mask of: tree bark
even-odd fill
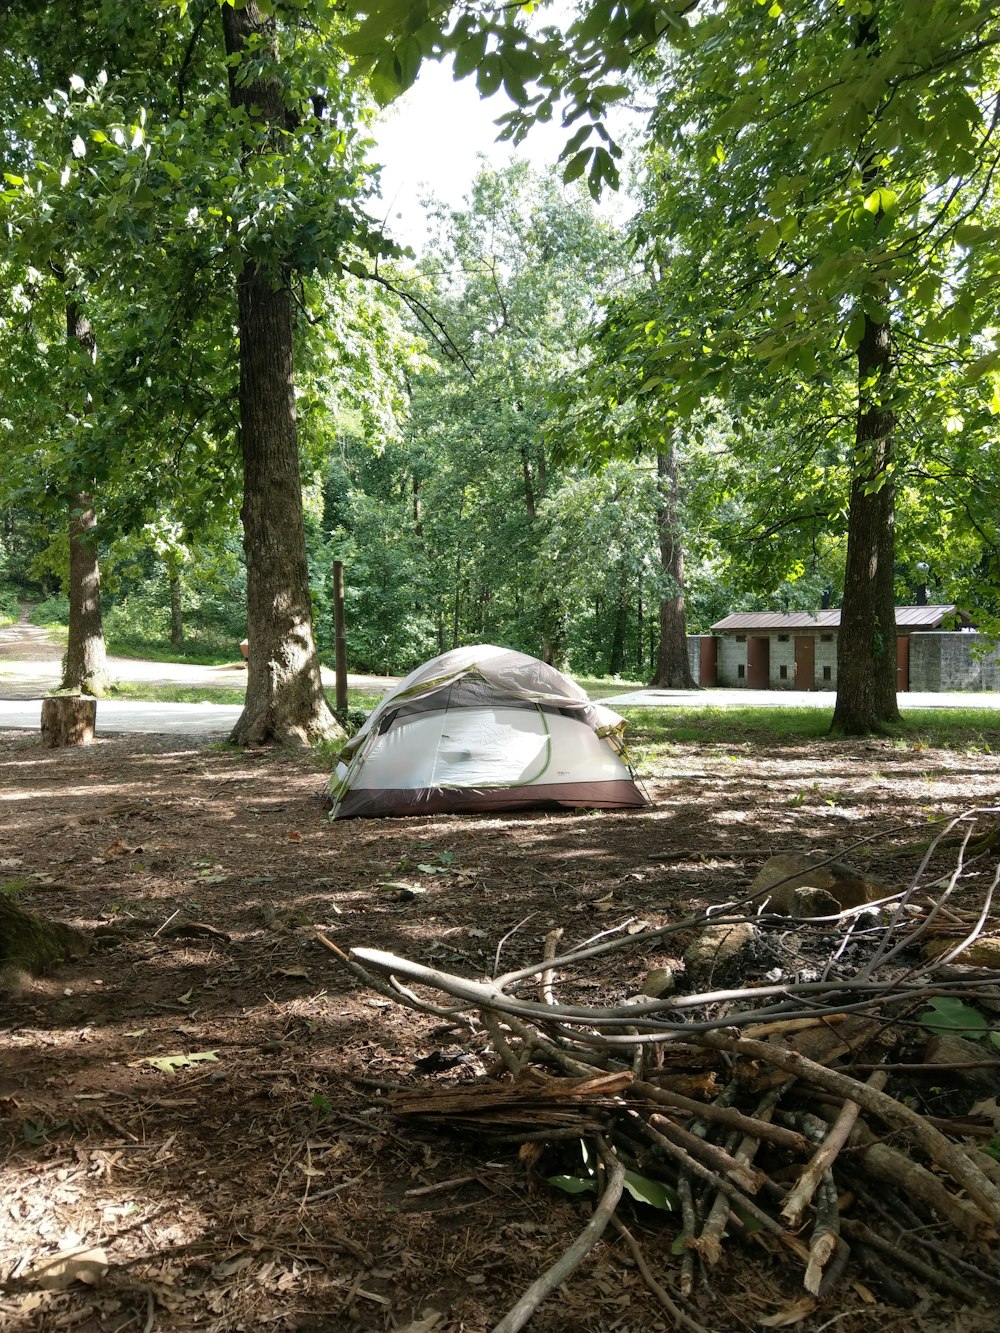
[[[848,542],[844,593],[837,652],[837,695],[832,728],[850,735],[867,735],[900,718],[896,690],[896,638],[894,580],[894,489],[890,470],[893,457],[895,418],[891,400],[893,384],[892,334],[888,323],[877,323],[866,313],[862,338],[857,353],[859,395],[855,452],[848,518]],[[877,51],[879,43],[876,13],[858,19],[854,46]],[[879,184],[880,170],[870,159],[862,176],[866,194]]]
[[[96,700],[92,697],[76,695],[56,695],[42,700],[41,713],[41,734],[43,744],[51,748],[63,746],[78,746],[90,744],[93,740],[96,721]]]
[[[43,920],[19,907],[8,896],[0,894],[0,989],[17,989],[18,973],[40,973],[55,963],[70,957],[83,957],[90,951],[90,939],[80,932],[62,923]]]
[[[62,688],[79,693],[101,696],[107,683],[107,661],[102,619],[99,567],[96,538],[96,512],[90,495],[83,488],[69,499],[69,629]],[[71,350],[79,346],[92,363],[96,362],[96,344],[90,323],[74,299],[66,299],[66,327],[67,341]],[[89,407],[86,402],[81,409],[85,414]]]
[[[652,683],[658,688],[693,689],[698,687],[690,669],[687,647],[684,583],[684,559],[679,517],[679,464],[676,443],[672,437],[665,450],[657,454],[658,507],[657,518],[661,577],[670,590],[668,595],[661,596],[659,607],[659,643],[655,676]]]
[[[294,393],[292,306],[288,271],[278,255],[270,271],[248,255],[237,282],[240,353],[240,428],[244,479],[243,522],[246,559],[249,655],[246,703],[229,739],[239,745],[304,744],[341,732],[324,696],[313,632],[304,525]],[[279,152],[280,134],[292,128],[278,78],[266,69],[257,77],[243,78],[238,60],[230,66],[230,103],[273,128],[272,151]],[[276,59],[273,21],[263,18],[254,0],[241,7],[221,7],[226,54],[239,58],[250,45],[252,61]]]

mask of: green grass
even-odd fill
[[[242,687],[182,685],[152,682],[115,681],[108,689],[107,697],[111,699],[145,702],[239,705],[244,703],[245,691]],[[370,711],[382,699],[382,692],[357,689],[348,689],[348,709]],[[328,697],[333,704],[332,691],[328,691]]]
[[[225,705],[235,704],[242,705],[244,701],[245,689],[237,687],[185,685],[151,682],[116,681],[108,687],[106,698],[112,699],[145,702],[176,703],[209,703]]]
[[[592,678],[571,675],[572,679],[584,689],[592,700],[596,701],[634,691],[647,688],[649,682],[638,682],[610,677]]]
[[[627,737],[631,747],[678,742],[737,744],[753,742],[771,744],[828,738],[834,708],[802,707],[664,707],[646,708],[622,706],[620,711],[629,723]],[[903,722],[887,730],[881,740],[907,748],[954,748],[984,752],[1000,752],[1000,710],[971,707],[967,709],[903,710]]]
[[[107,651],[113,655],[166,663],[182,663],[195,665],[216,666],[239,665],[242,661],[238,643],[225,643],[214,645],[208,642],[189,641],[178,647],[131,638],[118,637],[113,634],[107,634]]]

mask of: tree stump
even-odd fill
[[[42,699],[41,720],[42,743],[50,747],[87,745],[93,741],[96,722],[96,697],[84,695],[58,695]]]

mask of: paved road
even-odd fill
[[[223,737],[231,730],[242,710],[238,705],[157,703],[103,699],[98,701],[96,734],[145,733],[189,736],[218,734]],[[0,728],[40,730],[41,704],[39,700],[0,700]]]

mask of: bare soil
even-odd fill
[[[78,750],[44,751],[31,734],[0,732],[0,876],[23,906],[94,933],[94,950],[7,1002],[0,1031],[0,1324],[7,1333],[197,1330],[436,1330],[441,1333],[486,1331],[582,1228],[588,1205],[550,1189],[516,1151],[398,1122],[386,1106],[389,1088],[469,1081],[485,1071],[486,1044],[365,990],[313,936],[317,926],[343,949],[367,944],[479,977],[538,960],[545,933],[560,925],[566,948],[633,917],[656,924],[741,893],[769,854],[796,849],[837,853],[892,886],[906,880],[916,861],[891,857],[893,847],[924,835],[928,818],[1000,803],[1000,773],[993,755],[909,748],[897,743],[673,746],[648,783],[653,805],[634,813],[531,813],[329,823],[319,797],[324,778],[312,758],[179,743],[176,738],[115,737]],[[531,1321],[537,1333],[659,1330],[673,1327],[610,1230],[581,1270]],[[755,1328],[801,1299],[801,1271],[767,1248],[733,1246],[698,1298],[698,1318],[718,1333]],[[850,1278],[797,1328],[857,1333],[876,1324],[887,1333],[991,1329],[993,1315],[949,1309],[930,1291],[916,1309],[899,1310]],[[625,1214],[651,1265],[669,1288],[677,1269],[675,1217],[632,1203]],[[63,1290],[44,1289],[32,1271],[42,1258],[72,1247],[101,1248],[107,1273]],[[595,1001],[633,994],[647,970],[669,960],[623,954],[594,987]]]

